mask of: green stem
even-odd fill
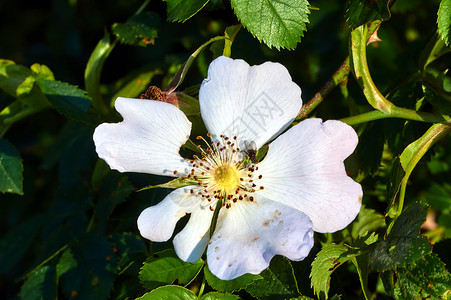
[[[380,119],[391,118],[401,118],[403,119],[417,121],[433,123],[447,123],[451,122],[451,116],[436,114],[425,112],[417,111],[409,109],[402,108],[394,106],[392,107],[392,111],[388,113],[377,110],[375,110],[357,115],[349,117],[344,118],[339,120],[350,125],[355,125],[363,123]]]
[[[225,36],[219,36],[212,38],[203,44],[195,51],[189,57],[180,68],[174,76],[174,77],[165,90],[168,94],[172,92],[177,89],[177,88],[183,81],[191,65],[194,61],[197,56],[205,47],[214,42],[219,40],[226,39],[230,39]]]
[[[46,264],[58,255],[68,247],[68,244],[66,244],[58,250],[52,255],[48,258],[42,262],[32,270],[26,274],[23,278],[24,279],[28,278],[30,275],[38,269]]]
[[[376,109],[383,112],[390,113],[394,105],[382,95],[382,94],[377,88],[371,77],[367,61],[366,51],[368,40],[368,30],[366,25],[362,25],[351,32],[351,47],[352,61],[355,73],[356,79],[361,79],[363,92],[369,104]]]
[[[145,0],[143,3],[134,14],[135,15],[137,15],[141,13],[150,2],[150,0]]]
[[[350,58],[348,55],[346,58],[337,70],[331,77],[311,99],[307,103],[303,105],[295,121],[299,121],[306,118],[323,100],[325,96],[331,92],[335,87],[341,84],[346,84],[348,79],[349,74],[351,69],[350,64]],[[370,23],[368,27],[367,32],[370,36],[378,29],[381,23],[380,19]]]
[[[342,83],[346,83],[350,70],[350,61],[348,56],[343,62],[337,70],[331,77],[320,89],[307,103],[303,105],[295,121],[299,121],[306,118],[323,100],[325,96],[331,92],[335,87]]]
[[[200,299],[202,297],[205,287],[206,283],[206,279],[204,275],[202,281],[197,298]]]

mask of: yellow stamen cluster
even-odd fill
[[[195,155],[191,161],[192,168],[189,174],[185,179],[196,182],[197,187],[190,189],[190,193],[198,196],[206,200],[211,210],[214,210],[217,201],[221,199],[223,207],[230,208],[232,204],[238,201],[255,201],[253,194],[256,190],[262,190],[264,186],[259,186],[254,182],[263,177],[255,174],[259,167],[243,159],[243,154],[238,147],[236,136],[231,139],[225,136],[221,135],[221,142],[215,142],[208,143],[201,136],[197,137],[198,140],[203,140],[207,145],[206,151],[199,146],[197,147],[203,153],[201,158]],[[206,135],[211,138],[210,134]]]

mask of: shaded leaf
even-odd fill
[[[98,193],[98,200],[95,207],[96,216],[102,220],[106,220],[111,214],[116,206],[121,203],[125,201],[126,199],[135,189],[128,180],[128,176],[115,172],[110,172],[104,179]]]
[[[0,274],[7,274],[23,257],[35,239],[41,227],[43,219],[42,215],[38,215],[14,227],[5,235],[0,238]]]
[[[250,284],[255,281],[263,277],[260,275],[245,274],[237,278],[230,280],[222,280],[218,278],[212,274],[208,267],[204,267],[204,274],[208,284],[214,289],[221,292],[230,292],[232,293],[240,290],[246,288]]]
[[[5,140],[0,138],[0,192],[4,193],[6,192],[10,193],[23,194],[23,171],[22,160],[19,153],[10,143]]]
[[[163,286],[156,289],[136,299],[137,300],[184,300],[197,299],[197,297],[192,291],[187,289],[183,287],[172,285]]]
[[[293,269],[290,262],[287,258],[280,256],[275,256],[271,261],[269,267],[260,274],[263,278],[255,281],[246,287],[246,291],[250,293],[253,297],[257,297],[259,299],[285,299],[298,296],[299,294],[296,280]]]
[[[446,269],[442,261],[433,253],[430,254],[403,268],[398,268],[393,271],[385,272],[383,275],[383,281],[386,291],[394,295],[395,299],[423,299],[433,297],[441,299],[448,299],[451,294],[451,275]]]
[[[450,45],[451,41],[451,0],[442,0],[438,11],[437,26],[438,24],[438,31],[442,39],[445,41],[446,45]]]
[[[21,300],[46,300],[57,299],[57,284],[56,271],[55,267],[51,266],[43,266],[35,271],[27,278],[22,286],[20,291],[19,296]]]
[[[415,203],[405,209],[401,215],[395,220],[390,232],[386,238],[372,245],[369,255],[370,263],[370,267],[379,271],[391,269],[397,266],[411,263],[431,252],[431,246],[426,237],[419,235],[420,231],[420,226],[424,223],[427,211],[427,207],[419,203]]]
[[[257,0],[253,1],[241,0],[231,0],[232,7],[236,15],[246,29],[259,40],[263,42],[270,47],[281,48],[294,49],[301,39],[305,30],[307,29],[306,25],[309,21],[307,16],[310,12],[308,8],[309,4],[308,0],[298,0],[294,1],[286,0]]]
[[[184,22],[193,16],[205,6],[210,0],[164,0],[167,4],[168,20],[173,21],[179,21]]]
[[[153,43],[153,40],[159,36],[157,30],[160,24],[160,17],[156,13],[152,12],[142,12],[141,14],[135,15],[130,18],[124,23],[117,23],[113,24],[112,28],[113,32],[122,43],[141,46],[145,46],[150,43]]]
[[[114,277],[117,263],[115,254],[112,245],[102,236],[90,233],[84,236],[79,242],[65,251],[61,257],[57,265],[57,274],[64,294],[72,299],[95,300],[107,299],[113,287]]]
[[[118,266],[121,269],[128,267],[131,263],[136,266],[132,269],[137,269],[139,272],[139,266],[138,262],[143,260],[142,259],[146,253],[146,246],[140,238],[134,234],[130,233],[118,233],[111,236],[110,240],[114,247],[114,250],[119,257]],[[132,274],[135,276],[137,272]]]
[[[359,26],[375,20],[386,20],[390,18],[389,4],[390,0],[348,0],[346,6],[346,19],[350,28],[353,29],[357,28]]]
[[[174,250],[170,249],[155,253],[145,261],[144,265],[143,265],[139,274],[139,278],[145,288],[152,289],[162,285],[174,283],[176,281],[182,285],[187,285],[194,279],[201,270],[204,264],[204,262],[200,259],[195,263],[188,263],[183,261],[178,258]]]

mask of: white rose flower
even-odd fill
[[[191,123],[180,109],[168,103],[152,100],[117,98],[115,108],[123,117],[122,123],[102,124],[95,129],[94,138],[97,153],[113,169],[123,172],[137,172],[185,178],[194,185],[179,188],[170,193],[158,204],[144,210],[138,218],[138,227],[143,237],[156,242],[169,240],[179,219],[190,213],[188,224],[173,239],[176,254],[184,261],[196,262],[207,249],[207,263],[212,273],[223,280],[229,280],[247,273],[257,274],[267,268],[273,256],[282,255],[294,261],[300,261],[307,256],[313,245],[313,232],[333,232],[345,228],[357,215],[361,206],[362,190],[360,185],[347,176],[343,161],[353,152],[359,140],[353,128],[339,121],[305,120],[282,133],[294,120],[302,105],[301,90],[292,80],[286,68],[280,64],[269,62],[256,66],[249,66],[245,61],[219,57],[211,63],[208,73],[200,88],[199,97],[201,112],[211,143],[207,142],[201,158],[185,159],[178,152],[190,135]],[[262,161],[258,162],[245,155],[245,144],[252,144],[259,148],[270,142],[268,152]],[[217,203],[221,203],[215,230],[210,234],[212,219]]]

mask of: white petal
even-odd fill
[[[312,221],[314,230],[320,232],[333,232],[342,229],[354,220],[360,209],[363,192],[360,185],[347,176],[343,161],[347,157],[353,152],[358,142],[358,138],[353,128],[339,121],[330,120],[323,123],[321,119],[308,119],[293,127],[270,144],[268,152],[264,159],[258,166],[263,177],[257,184],[264,186],[264,190],[257,191],[256,193],[303,211]]]
[[[184,216],[192,209],[192,207],[198,204],[197,197],[192,196],[189,192],[189,187],[181,188],[175,190],[166,196],[161,202],[156,205],[149,207],[142,212],[138,218],[137,223],[140,234],[145,238],[155,242],[167,241],[172,235],[178,220]]]
[[[218,142],[218,136],[223,134],[229,137],[238,136],[241,148],[243,140],[254,141],[258,148],[282,132],[294,119],[302,106],[301,89],[293,81],[286,68],[279,63],[267,62],[261,65],[251,67],[244,60],[235,60],[225,57],[219,57],[210,64],[208,71],[208,78],[203,81],[199,93],[199,98],[202,117],[208,130]]]
[[[94,133],[94,140],[99,157],[105,160],[111,168],[123,172],[134,172],[149,173],[158,175],[173,176],[175,169],[181,177],[188,172],[189,164],[179,154],[180,146],[185,143],[189,136],[191,128],[191,124],[183,113],[175,106],[164,102],[149,100],[117,98],[115,105],[116,109],[122,116],[124,120],[119,123],[104,123],[97,127]]]
[[[207,260],[209,268],[216,277],[225,280],[233,279],[246,273],[257,274],[267,268],[272,257],[279,254],[296,261],[304,259],[308,254],[313,245],[313,233],[311,221],[304,213],[279,203],[265,199],[258,199],[254,202],[242,201],[235,203],[228,209],[222,208],[219,213],[218,220],[215,231],[207,250]]]
[[[175,236],[173,241],[175,250],[179,258],[188,262],[196,262],[203,254],[210,240],[209,231],[213,214],[209,207],[203,205],[199,200],[199,205],[197,205],[189,212],[191,213],[189,221],[182,231]]]

